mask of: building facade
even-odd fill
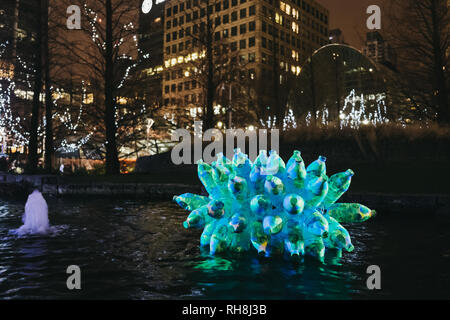
[[[366,43],[362,50],[364,54],[378,63],[386,65],[392,68],[395,68],[396,62],[396,56],[394,51],[390,44],[386,41],[384,39],[381,34],[377,31],[373,31],[367,33]]]
[[[332,44],[346,44],[345,40],[344,35],[341,29],[337,28],[339,29],[336,29],[330,30],[329,35],[329,43]]]
[[[152,1],[151,10],[145,8],[144,1],[139,16],[139,31],[138,60],[140,61],[138,71],[142,80],[143,88],[143,93],[148,103],[152,103],[156,102],[161,103],[162,99],[162,76],[164,56],[164,2],[153,0],[148,1]]]
[[[212,34],[212,46],[225,45],[234,56],[230,63],[239,65],[242,73],[247,75],[246,81],[254,81],[257,99],[266,96],[270,99],[271,92],[264,92],[263,86],[255,85],[259,82],[268,83],[273,77],[280,78],[280,85],[283,86],[283,74],[298,76],[305,60],[318,48],[328,43],[329,11],[314,0],[208,0],[204,1],[194,0],[169,0],[165,2],[164,20],[164,71],[162,85],[163,104],[184,108],[193,119],[200,117],[205,100],[205,90],[193,74],[198,72],[194,62],[205,60],[205,51],[199,44],[194,34],[200,34],[199,29],[207,28],[209,20]],[[231,82],[222,85],[216,95],[215,113],[225,113],[225,107],[220,105],[222,96],[231,96],[229,100],[234,100]],[[274,74],[274,64],[279,73]],[[261,104],[265,103],[263,98]]]

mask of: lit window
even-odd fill
[[[275,18],[275,22],[279,24],[282,24],[283,22],[283,18],[280,14],[276,13]]]

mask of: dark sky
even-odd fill
[[[383,27],[383,10],[382,6],[383,0],[315,0],[330,10],[330,29],[340,28],[343,32],[346,42],[351,45],[359,49],[361,49],[364,42],[366,32],[369,31],[366,26],[366,22],[369,15],[365,14],[367,9],[370,5],[379,5],[381,8],[382,29]]]

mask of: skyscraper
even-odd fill
[[[396,62],[396,56],[394,51],[389,43],[385,41],[381,34],[377,31],[373,31],[367,33],[366,43],[362,50],[365,55],[371,58],[375,61],[379,63],[387,65],[388,67],[395,68]]]

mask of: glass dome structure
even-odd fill
[[[363,54],[358,50],[347,45],[337,44],[331,44],[320,48],[306,61],[289,96],[288,103],[288,112],[298,121],[308,124],[312,122],[325,125],[336,124],[342,126],[356,127],[362,124],[375,124],[388,122],[392,110],[388,110],[389,100],[389,82],[394,73],[391,69],[375,62]]]

